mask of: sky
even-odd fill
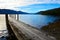
[[[34,4],[32,5],[20,7],[18,7],[19,10],[29,13],[36,13],[40,11],[44,11],[56,8],[60,8],[60,4]]]
[[[58,3],[60,7],[60,0],[0,0],[0,9],[10,9],[19,11],[23,11],[26,10],[25,12],[33,13],[32,12],[32,10],[27,11],[27,8],[28,9],[32,9],[36,10],[38,9],[34,9],[32,6],[28,8],[25,7],[28,7],[30,5],[34,5],[35,7],[35,4],[56,4],[57,5]],[[22,9],[23,6],[25,9]],[[40,10],[39,7],[38,10]],[[39,6],[41,5],[37,5]],[[52,5],[50,5],[50,6],[51,6]]]

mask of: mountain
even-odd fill
[[[44,11],[41,11],[36,14],[48,15],[55,15],[60,16],[60,8],[57,8],[48,10]]]
[[[0,14],[30,14],[25,12],[19,11],[18,11],[7,9],[0,9]]]

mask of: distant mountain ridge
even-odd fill
[[[17,11],[8,9],[0,9],[0,14],[29,14],[21,11]]]
[[[0,14],[36,14],[47,15],[55,15],[60,16],[60,8],[57,8],[53,9],[44,11],[40,11],[36,13],[25,13],[27,12],[18,11],[7,9],[0,9]]]
[[[38,12],[37,14],[48,15],[55,15],[60,16],[60,8],[56,8],[54,9],[43,11]]]

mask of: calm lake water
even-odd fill
[[[50,24],[48,23],[52,23],[56,20],[60,19],[60,17],[53,16],[43,15],[30,15],[26,14],[28,15],[20,14],[19,16],[19,20],[25,23],[35,27],[38,28],[42,28],[40,27]]]

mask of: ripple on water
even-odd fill
[[[9,36],[8,35],[8,31],[6,30],[0,30],[0,38],[4,36],[5,37]]]

